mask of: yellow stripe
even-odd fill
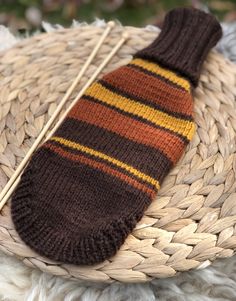
[[[99,100],[104,103],[111,105],[124,111],[141,117],[155,124],[166,128],[182,135],[186,137],[190,140],[195,132],[195,127],[193,122],[174,117],[145,105],[129,99],[113,92],[104,87],[99,83],[96,82],[89,88],[87,90],[84,94],[93,97]]]
[[[79,150],[90,155],[100,158],[109,162],[125,170],[139,178],[151,184],[157,188],[159,191],[160,187],[159,182],[153,178],[143,173],[129,165],[126,164],[120,161],[105,154],[90,148],[66,139],[59,137],[52,137],[51,140],[53,140],[68,147]]]
[[[163,77],[169,80],[185,89],[186,91],[190,92],[190,85],[188,81],[183,78],[178,76],[173,72],[171,72],[171,71],[161,67],[156,63],[152,63],[141,59],[135,59],[131,61],[131,64],[141,67],[145,69]]]

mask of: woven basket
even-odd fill
[[[28,266],[36,267],[45,272],[83,281],[116,282],[145,282],[153,279],[173,276],[179,272],[205,267],[218,257],[231,257],[236,249],[236,127],[235,87],[236,77],[236,67],[217,53],[211,52],[204,66],[199,86],[195,92],[195,118],[197,125],[197,133],[181,160],[166,178],[156,200],[150,206],[132,234],[128,237],[116,256],[100,264],[88,267],[61,264],[40,256],[27,247],[18,237],[11,220],[9,204],[4,207],[0,215],[0,249],[7,254],[17,256]],[[15,47],[0,55],[0,186],[3,188],[9,178],[27,152],[77,74],[88,55],[96,44],[104,29],[91,26],[61,30],[52,33],[39,35],[19,43]],[[131,37],[103,72],[109,71],[129,62],[133,53],[150,43],[158,35],[153,30],[126,27]],[[124,28],[116,26],[106,40],[93,63],[89,67],[83,79],[70,99],[71,101],[104,58],[118,41]]]

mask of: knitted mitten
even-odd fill
[[[141,218],[145,210],[156,195],[165,176],[182,155],[186,146],[193,136],[195,129],[193,118],[193,101],[190,88],[197,85],[201,66],[207,54],[221,36],[221,27],[214,17],[198,10],[182,8],[171,11],[166,16],[161,34],[150,46],[138,52],[130,63],[108,74],[90,86],[71,111],[53,137],[36,151],[26,169],[12,199],[12,216],[16,229],[23,241],[39,253],[52,259],[75,264],[94,264],[110,257],[116,252]]]

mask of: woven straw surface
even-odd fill
[[[218,257],[231,257],[236,248],[236,118],[235,95],[236,70],[235,65],[225,60],[221,55],[211,52],[204,66],[199,86],[195,92],[195,114],[197,126],[197,133],[182,159],[166,178],[156,199],[147,210],[145,215],[115,257],[92,267],[67,265],[54,262],[40,256],[28,248],[19,238],[13,227],[10,215],[9,204],[5,206],[0,215],[0,248],[3,252],[21,258],[26,265],[36,267],[43,271],[73,279],[106,282],[118,281],[127,282],[145,282],[155,278],[170,277],[181,271],[205,267]],[[43,127],[77,74],[88,55],[96,44],[104,29],[90,26],[86,26],[81,28],[57,31],[53,33],[39,35],[19,43],[15,47],[0,55],[0,186],[3,187]],[[135,51],[145,46],[155,38],[158,33],[146,29],[126,28],[131,37],[109,64],[104,73],[128,62]],[[108,37],[70,100],[71,101],[78,91],[117,42],[124,28],[116,26]]]

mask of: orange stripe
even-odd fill
[[[138,95],[138,96],[151,102],[158,104],[171,111],[179,113],[186,114],[191,116],[193,111],[193,102],[190,93],[179,89],[174,87],[162,80],[151,76],[128,66],[124,66],[104,76],[103,79],[110,84],[115,86],[127,93],[134,94],[134,90]],[[140,88],[137,93],[137,87],[141,87]]]
[[[43,147],[48,148],[63,157],[70,160],[88,165],[92,167],[100,170],[118,178],[132,186],[137,189],[143,192],[148,194],[151,198],[155,198],[156,192],[145,185],[126,175],[118,171],[113,169],[107,165],[105,164],[86,157],[82,155],[76,154],[71,153],[64,150],[63,148],[55,146],[56,145],[48,144],[51,142],[47,142],[47,143],[43,145]]]
[[[100,104],[94,103],[84,99],[80,99],[78,103],[70,112],[68,116],[69,117],[76,119],[107,129],[133,141],[144,144],[145,145],[150,146],[162,151],[173,163],[176,163],[182,153],[185,146],[183,141],[177,136],[173,134],[173,135],[163,130],[153,127],[134,119],[126,116],[115,111]],[[175,150],[173,153],[173,146]]]

